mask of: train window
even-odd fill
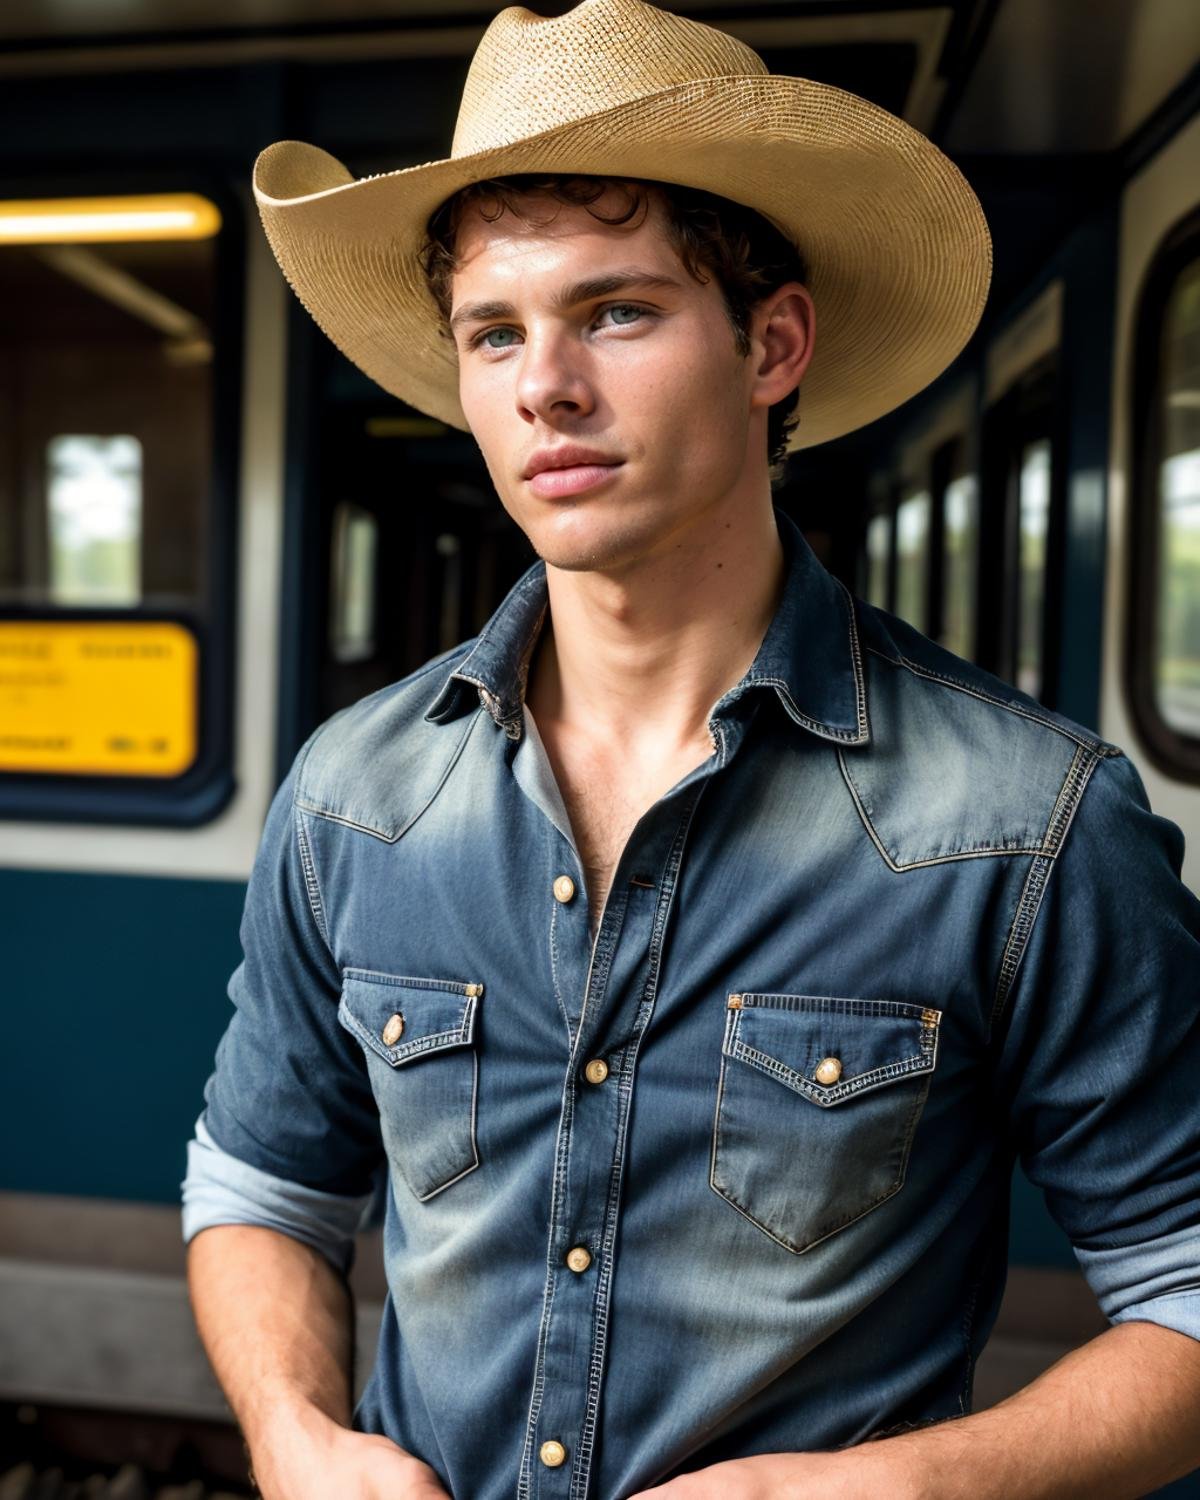
[[[892,524],[890,514],[876,514],[868,522],[866,536],[866,583],[865,592],[868,602],[880,608],[887,608],[889,604],[888,582]]]
[[[1200,739],[1200,444],[1194,449],[1166,457],[1162,464],[1161,484],[1163,539],[1163,558],[1157,657],[1154,664],[1157,705],[1164,720],[1174,731]]]
[[[0,722],[0,815],[191,823],[213,814],[228,795],[233,455],[236,433],[236,341],[228,337],[235,288],[226,216],[208,196],[179,193],[136,197],[0,202]]]
[[[51,438],[46,451],[46,492],[49,593],[56,604],[136,605],[140,597],[142,478],[142,444],[129,434],[108,436],[65,434]]]
[[[1040,693],[1043,680],[1043,620],[1045,604],[1047,545],[1049,520],[1052,451],[1049,438],[1040,438],[1023,446],[1017,479],[1017,547],[1018,559],[1015,577],[1017,596],[1015,613],[1016,631],[1016,687],[1036,697]]]
[[[985,414],[982,439],[979,590],[976,660],[1050,708],[1055,706],[1059,646],[1058,591],[1053,582],[1061,568],[1062,493],[1061,444],[1055,442],[1061,411],[1057,356],[1053,352],[1022,373]]]
[[[333,519],[333,534],[330,621],[330,652],[336,662],[343,663],[368,660],[375,652],[376,572],[378,544],[378,521],[372,513],[360,506],[344,502],[336,507]]]
[[[1155,760],[1171,774],[1200,781],[1200,215],[1197,211],[1168,236],[1150,268],[1138,318],[1139,338],[1135,369],[1135,516],[1131,621],[1130,686],[1137,723]]]
[[[978,492],[974,475],[961,475],[949,481],[943,492],[943,575],[941,644],[958,655],[971,660],[975,652],[976,579],[978,556]]]
[[[932,501],[928,491],[922,490],[901,500],[896,513],[896,613],[923,632],[927,627],[927,611]]]

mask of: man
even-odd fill
[[[971,332],[987,280],[987,243],[972,196],[930,143],[849,95],[767,75],[737,43],[631,0],[594,0],[555,22],[507,11],[489,28],[468,81],[454,158],[359,184],[313,148],[285,143],[260,160],[255,188],[284,270],[332,337],[391,390],[475,433],[500,498],[541,556],[477,639],[340,715],[312,736],[274,802],[248,895],[233,1020],[220,1048],[185,1185],[190,1282],[199,1325],[270,1500],[340,1497],[756,1500],[760,1497],[1114,1497],[1145,1493],[1200,1464],[1200,1146],[1197,904],[1179,883],[1179,831],[1152,815],[1121,752],[846,594],[770,504],[769,459],[800,388],[798,440],[812,443],[868,420],[931,380]],[[1046,1195],[1114,1327],[994,1410],[970,1415],[971,1373],[1003,1291],[1009,1178],[1016,1155]],[[386,1170],[387,1307],[372,1380],[352,1412],[346,1265],[380,1165]]]

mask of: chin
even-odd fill
[[[542,546],[535,545],[535,550],[540,558],[549,566],[564,572],[584,572],[607,571],[630,560],[623,550],[598,546],[589,547],[585,545],[568,546],[561,543]]]
[[[534,549],[547,565],[566,572],[611,571],[634,563],[654,547],[655,533],[644,528],[624,525],[569,525],[561,527],[536,528],[527,534]]]

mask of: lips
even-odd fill
[[[523,474],[534,494],[540,498],[553,499],[574,496],[592,490],[610,478],[624,461],[608,454],[573,445],[564,445],[556,448],[539,450],[533,454]]]
[[[614,456],[600,451],[574,445],[563,445],[558,447],[535,450],[522,473],[522,478],[529,480],[546,471],[592,466],[613,467],[622,462]]]
[[[556,499],[580,495],[594,489],[612,477],[621,465],[611,464],[607,465],[585,465],[543,470],[534,475],[529,482],[530,489],[541,499]]]

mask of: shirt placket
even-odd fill
[[[547,1269],[526,1438],[517,1493],[520,1500],[586,1500],[605,1365],[607,1330],[626,1141],[639,1045],[654,1009],[661,954],[688,831],[705,779],[699,778],[656,806],[639,825],[622,855],[588,960],[587,901],[576,902],[570,918],[577,928],[571,974],[587,973],[562,1094],[550,1199]],[[560,953],[566,948],[564,913],[555,913]]]

